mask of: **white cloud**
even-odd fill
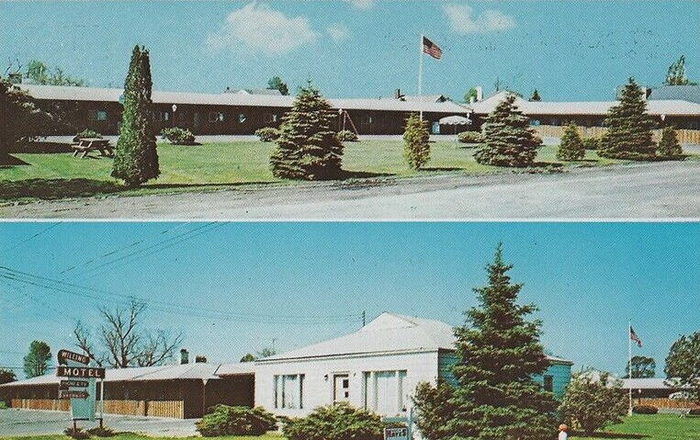
[[[227,17],[225,23],[218,32],[210,34],[207,39],[207,43],[213,50],[236,49],[243,46],[256,52],[260,52],[270,55],[277,55],[287,53],[313,42],[317,39],[318,35],[311,27],[308,19],[302,16],[296,17],[289,17],[265,4],[254,2],[232,12]]]
[[[443,8],[450,22],[452,30],[460,34],[483,33],[501,31],[514,28],[516,24],[513,18],[496,9],[488,9],[477,15],[469,5],[445,5]]]
[[[339,42],[345,40],[349,37],[349,29],[344,24],[340,23],[335,23],[330,26],[326,29],[329,35],[334,42]]]
[[[370,9],[374,6],[374,0],[343,0],[351,4],[354,8],[361,9],[365,10]]]

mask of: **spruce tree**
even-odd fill
[[[647,105],[641,89],[631,77],[622,91],[619,104],[610,108],[604,124],[608,127],[604,142],[598,154],[604,157],[620,159],[654,159],[656,146],[652,139],[652,131],[656,125],[655,121],[647,114]]]
[[[529,120],[515,105],[515,95],[509,94],[504,101],[500,102],[487,118],[483,128],[484,142],[474,156],[477,162],[482,164],[500,166],[524,167],[532,165],[541,141],[529,125]]]
[[[578,130],[578,128],[574,122],[571,122],[566,128],[559,147],[556,154],[557,159],[567,161],[582,160],[585,154],[585,150],[583,142]]]
[[[270,161],[272,172],[276,177],[291,179],[320,180],[337,178],[340,174],[343,150],[343,145],[338,139],[334,130],[336,116],[327,100],[322,96],[318,90],[309,84],[301,89],[294,102],[291,110],[284,116],[277,142],[277,147],[271,156]]]
[[[119,138],[116,149],[112,173],[113,177],[124,180],[125,184],[130,187],[135,187],[153,178],[157,178],[160,175],[155,133],[152,124],[152,102],[151,98],[152,88],[149,53],[146,49],[135,46],[133,51],[128,73],[125,83],[122,119]]]
[[[410,167],[415,170],[419,169],[429,161],[430,157],[429,132],[427,126],[427,122],[420,120],[419,116],[414,113],[409,116],[403,137],[404,141],[404,156]]]
[[[662,135],[658,148],[658,155],[667,158],[678,158],[683,156],[683,151],[677,137],[677,133],[674,127],[671,126],[663,128]]]
[[[543,391],[542,387],[532,377],[543,374],[549,364],[539,340],[541,322],[537,320],[528,321],[526,317],[537,310],[534,304],[519,305],[516,301],[523,284],[513,284],[507,272],[513,267],[504,262],[500,243],[496,250],[494,261],[487,267],[488,285],[474,290],[478,297],[479,306],[466,311],[467,323],[455,329],[458,361],[453,370],[458,383],[448,404],[455,408],[453,417],[447,420],[446,427],[451,436],[445,436],[453,440],[485,440],[520,439],[535,440],[552,438],[555,420],[553,414],[557,406],[552,393]]]
[[[537,89],[535,89],[529,101],[534,102],[540,102],[541,100],[541,98],[539,94]]]

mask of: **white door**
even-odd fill
[[[334,403],[346,401],[350,401],[350,392],[349,375],[344,374],[342,375],[334,375]]]

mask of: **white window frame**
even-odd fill
[[[303,389],[305,374],[281,374],[273,376],[273,389],[274,409],[290,409],[295,410],[304,408],[303,403]],[[295,388],[292,392],[296,392],[296,396],[293,402],[290,403],[287,399],[285,393],[288,383],[292,383]]]
[[[364,409],[371,411],[378,411],[377,380],[377,375],[389,373],[393,374],[396,381],[396,407],[397,413],[400,412],[406,403],[404,396],[405,385],[408,374],[407,370],[382,370],[378,371],[364,371],[362,375],[363,380],[362,387],[362,397]]]
[[[222,112],[210,111],[208,114],[208,121],[211,122],[223,122],[224,120],[224,115]]]

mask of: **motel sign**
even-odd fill
[[[62,377],[83,378],[96,378],[105,379],[105,368],[85,367],[59,366],[58,368],[57,375]]]

